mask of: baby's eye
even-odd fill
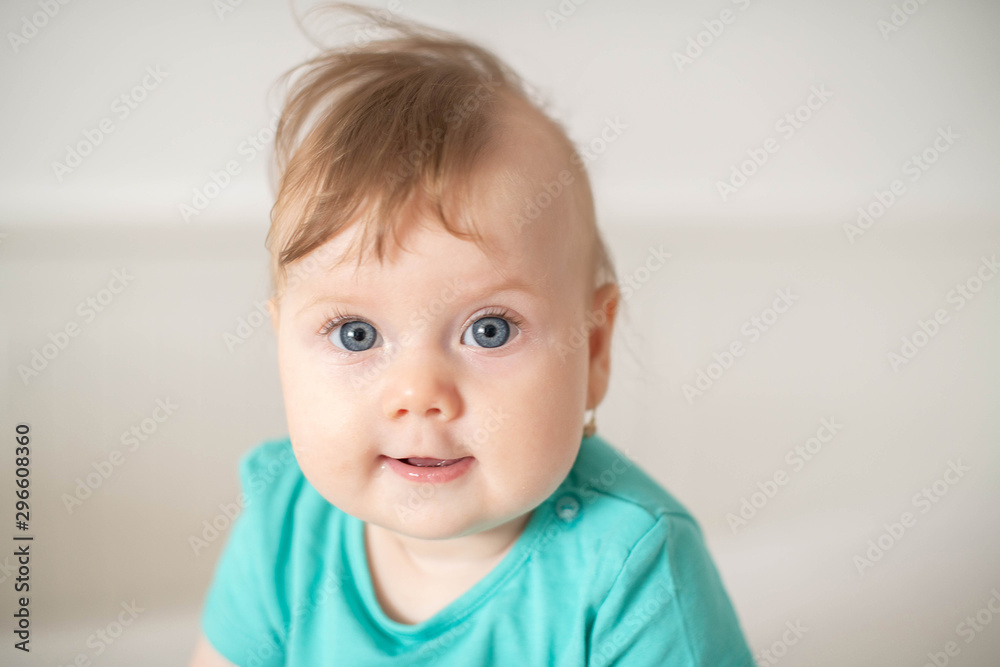
[[[362,352],[374,347],[378,335],[374,327],[366,322],[358,320],[351,320],[338,325],[330,331],[328,338],[333,344],[347,351],[356,352]]]
[[[518,322],[513,316],[494,314],[479,317],[463,334],[462,343],[470,346],[486,348],[500,347],[516,336],[519,331]],[[347,352],[363,352],[376,347],[380,340],[379,332],[366,321],[345,319],[338,323],[334,321],[324,327],[323,333],[332,344]]]
[[[505,344],[511,338],[511,324],[506,319],[496,316],[485,316],[476,320],[465,332],[462,339],[463,344],[488,348],[494,348]]]

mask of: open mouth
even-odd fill
[[[428,458],[410,457],[408,458],[396,459],[408,465],[416,467],[444,467],[452,465],[464,459],[465,457],[454,459],[448,459],[444,460],[440,459]]]
[[[443,459],[423,457],[389,458],[383,455],[388,467],[404,479],[416,483],[444,484],[463,477],[476,465],[476,459],[471,456],[449,459]]]

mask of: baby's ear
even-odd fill
[[[612,282],[604,285],[594,292],[591,315],[587,320],[594,322],[589,338],[589,369],[587,407],[596,407],[603,399],[609,384],[612,335],[619,303],[620,293],[616,283]]]
[[[278,333],[279,323],[279,304],[277,295],[272,295],[267,304],[270,319],[274,330],[276,334]]]

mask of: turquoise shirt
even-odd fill
[[[503,560],[474,586],[428,620],[411,626],[389,619],[378,605],[367,564],[363,534],[364,523],[327,502],[303,476],[287,439],[267,442],[245,453],[239,465],[246,503],[227,540],[202,610],[202,630],[219,653],[240,667],[299,666],[453,665],[460,666],[671,666],[752,667],[754,663],[733,607],[705,545],[699,526],[686,509],[633,462],[598,436],[583,438],[575,464],[559,488],[534,511],[525,529]]]

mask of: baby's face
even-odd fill
[[[328,501],[351,515],[407,536],[426,539],[455,538],[500,526],[532,510],[556,489],[571,468],[580,446],[584,406],[593,395],[592,370],[600,362],[589,355],[585,314],[594,307],[589,267],[584,267],[582,235],[571,228],[574,206],[566,194],[521,230],[514,223],[523,212],[525,197],[536,197],[544,181],[518,179],[519,185],[497,180],[480,202],[477,228],[486,230],[499,247],[488,255],[472,241],[456,238],[431,219],[417,217],[409,221],[400,237],[406,251],[389,241],[384,264],[372,257],[357,268],[354,260],[308,273],[288,287],[276,312],[280,371],[291,442],[304,475]],[[318,256],[339,257],[360,228],[356,224],[315,252]],[[553,178],[551,160],[522,158],[518,173]],[[437,467],[416,466],[413,456],[459,462]]]

